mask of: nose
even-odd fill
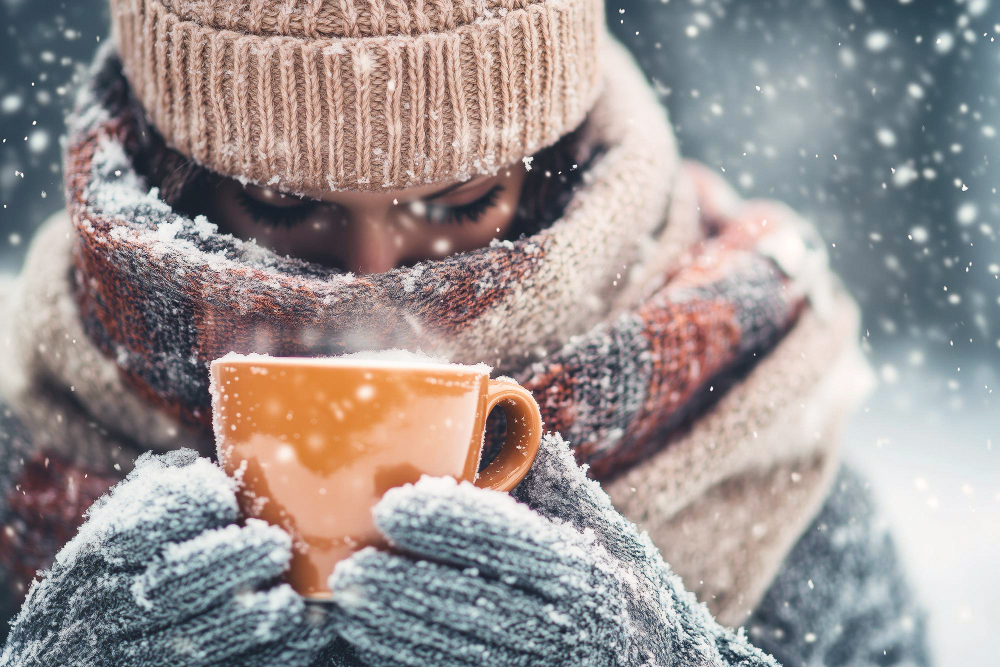
[[[385,272],[401,265],[402,253],[399,231],[382,216],[353,216],[341,255],[342,262],[347,270],[360,275]]]

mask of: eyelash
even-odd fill
[[[239,201],[242,207],[257,223],[277,228],[290,229],[305,221],[314,207],[306,202],[298,206],[282,207],[272,206],[250,196],[244,191],[240,191]],[[484,213],[494,206],[504,187],[498,184],[479,198],[466,204],[458,206],[426,205],[426,216],[429,221],[447,224],[462,224],[478,221]]]
[[[244,211],[254,219],[257,223],[276,228],[290,229],[304,222],[314,207],[307,202],[297,206],[280,207],[267,204],[248,195],[245,191],[240,191],[239,201]]]
[[[481,197],[464,205],[454,206],[427,205],[427,219],[433,222],[451,224],[464,224],[468,222],[477,222],[483,214],[495,205],[499,196],[503,191],[503,185],[497,184]]]

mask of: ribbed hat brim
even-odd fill
[[[251,34],[213,27],[180,16],[158,0],[112,0],[113,22],[125,71],[150,120],[170,146],[217,173],[300,193],[334,190],[388,190],[493,173],[551,144],[581,123],[599,91],[601,77],[597,59],[604,32],[602,0],[549,0],[506,11],[448,31],[386,36],[337,38]]]

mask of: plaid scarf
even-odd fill
[[[629,118],[646,130],[622,138],[592,137],[608,146],[589,171],[563,218],[535,235],[377,275],[352,276],[283,257],[219,232],[207,219],[182,217],[151,193],[130,165],[128,146],[139,141],[126,113],[89,114],[92,120],[77,127],[68,154],[68,199],[76,232],[77,295],[85,330],[142,396],[189,427],[205,428],[211,419],[206,364],[232,350],[284,356],[332,355],[366,349],[409,348],[464,362],[486,361],[523,382],[537,396],[547,427],[561,431],[600,478],[630,465],[666,442],[671,431],[706,405],[716,387],[731,381],[778,340],[805,306],[806,296],[776,262],[771,249],[776,238],[803,253],[823,253],[803,240],[799,219],[779,207],[728,217],[715,202],[688,199],[683,212],[676,190],[700,183],[696,196],[718,199],[729,195],[707,172],[680,164],[662,112],[641,82],[622,76],[594,111],[597,118]],[[661,257],[647,259],[651,248],[665,251],[687,236],[687,247],[667,266]]]

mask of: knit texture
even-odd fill
[[[533,469],[512,496],[449,480],[425,478],[415,484],[388,491],[373,512],[376,525],[394,547],[394,554],[367,549],[338,564],[330,580],[338,612],[337,628],[368,664],[417,667],[427,665],[549,666],[570,665],[693,667],[777,667],[777,663],[754,648],[743,633],[722,628],[683,586],[645,534],[621,516],[597,483],[587,478],[560,437],[545,436]]]
[[[932,664],[926,633],[927,615],[909,586],[886,521],[874,501],[868,481],[846,465],[839,472],[825,505],[785,560],[780,571],[745,626],[751,640],[787,667],[843,667],[864,665],[922,667]]]
[[[239,526],[234,482],[215,465],[185,449],[158,456],[142,455],[129,477],[89,509],[87,522],[59,553],[52,569],[30,591],[0,656],[0,664],[13,666],[46,665],[102,666],[123,665],[309,665],[334,635],[328,615],[306,604],[287,584],[273,584],[288,566],[292,539],[280,529],[252,519]]]
[[[839,307],[829,319],[807,310],[780,344],[688,428],[674,437],[669,446],[604,485],[625,514],[648,529],[666,554],[673,568],[687,579],[697,577],[692,585],[726,625],[740,625],[750,612],[797,535],[786,528],[790,525],[801,525],[817,512],[830,483],[837,469],[837,457],[830,455],[830,445],[837,442],[847,413],[872,382],[850,333],[858,329],[857,313]],[[707,552],[704,544],[717,545]]]
[[[867,373],[848,352],[856,347],[856,309],[838,290],[809,228],[784,206],[739,200],[711,171],[681,163],[663,112],[633,63],[618,48],[608,47],[602,95],[586,124],[586,140],[602,147],[561,219],[532,237],[381,274],[355,277],[277,255],[221,233],[206,218],[187,219],[163,203],[136,172],[129,156],[138,140],[118,62],[104,52],[72,124],[66,164],[71,223],[55,219],[38,235],[11,306],[19,326],[5,339],[3,392],[32,435],[40,459],[58,455],[86,474],[123,475],[137,452],[189,443],[211,452],[207,361],[229,351],[315,356],[375,347],[416,347],[460,361],[490,363],[531,387],[549,424],[564,431],[582,461],[613,490],[626,515],[644,525],[675,570],[727,625],[755,603],[830,487],[840,415],[865,389]],[[795,377],[796,401],[774,401],[770,392]],[[757,522],[779,516],[761,542]],[[630,490],[627,480],[647,467],[653,472]],[[772,493],[786,479],[796,484],[797,494]],[[753,516],[739,510],[748,498],[758,499]],[[13,551],[0,554],[14,566],[21,556]]]
[[[325,0],[259,0],[237,3],[220,0],[111,0],[113,24],[126,74],[152,122],[173,148],[215,172],[296,193],[329,191],[397,189],[426,183],[464,180],[478,174],[491,174],[551,144],[580,124],[599,91],[598,55],[603,31],[602,0],[459,0],[440,3],[421,0],[375,0],[360,3]]]

